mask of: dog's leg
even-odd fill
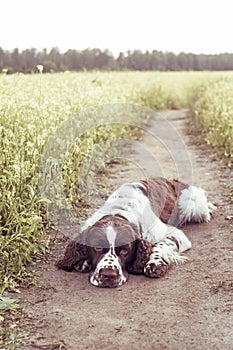
[[[153,248],[151,253],[150,258],[145,267],[144,270],[145,275],[152,278],[158,278],[164,275],[167,271],[169,266],[173,263],[177,264],[179,263],[183,263],[187,258],[179,254],[186,250],[191,248],[191,243],[184,233],[180,230],[176,228],[168,226],[168,233],[167,237],[163,240],[155,244]]]

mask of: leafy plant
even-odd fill
[[[1,296],[0,299],[0,312],[2,311],[11,310],[19,307],[18,300],[9,298],[10,297],[5,297]]]

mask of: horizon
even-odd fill
[[[199,52],[186,52],[182,51],[177,53],[172,51],[166,50],[167,51],[160,50],[155,48],[150,50],[142,50],[138,48],[124,51],[124,52],[120,51],[114,54],[110,49],[106,48],[102,49],[97,47],[87,47],[83,49],[69,48],[65,51],[62,51],[59,47],[55,46],[51,46],[50,48],[45,47],[41,49],[37,49],[36,47],[28,47],[21,49],[17,47],[15,47],[11,49],[4,49],[6,48],[0,46],[0,50],[1,49],[5,52],[13,53],[13,51],[17,49],[21,54],[23,51],[30,50],[36,50],[36,52],[41,52],[44,50],[46,50],[48,54],[54,49],[58,50],[58,52],[62,55],[64,54],[70,50],[75,50],[73,51],[81,52],[87,50],[99,50],[102,52],[107,51],[115,58],[117,58],[121,53],[124,54],[133,53],[131,52],[140,51],[144,55],[147,51],[150,55],[153,51],[157,52],[161,52],[165,54],[173,54],[177,56],[181,54],[198,56],[199,55],[210,56],[227,55],[231,55],[233,54],[233,50],[230,52],[207,53]]]
[[[1,9],[2,16],[0,24],[0,47],[6,51],[11,51],[17,48],[21,51],[33,48],[41,52],[45,47],[48,51],[57,46],[62,54],[70,49],[82,51],[88,48],[97,48],[102,51],[108,50],[115,56],[122,52],[137,50],[153,52],[153,50],[178,54],[182,52],[186,53],[210,55],[233,52],[231,37],[233,30],[233,23],[231,17],[231,0],[223,0],[219,3],[214,3],[210,0],[192,0],[188,2],[184,0],[165,0],[161,2],[154,0],[120,0],[116,1],[102,0],[95,1],[91,0],[62,0],[56,3],[52,1],[42,0],[38,3],[28,0],[2,0]]]

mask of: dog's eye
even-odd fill
[[[103,248],[101,247],[96,247],[93,249],[97,252],[102,252],[103,250]]]
[[[120,255],[125,256],[128,254],[128,250],[125,248],[124,248],[120,250]]]

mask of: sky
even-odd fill
[[[114,55],[131,50],[138,49],[144,52],[153,50],[170,51],[175,53],[186,52],[212,54],[229,52],[233,54],[233,9],[232,0],[128,0],[38,0],[0,0],[0,47],[5,50],[33,48],[40,50],[46,47],[49,51],[52,47],[58,47],[62,53],[70,49],[83,50],[87,48],[98,48],[102,50],[109,49]]]

